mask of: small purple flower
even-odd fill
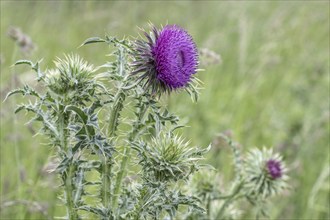
[[[245,165],[243,174],[243,178],[245,182],[244,191],[248,197],[256,199],[265,199],[270,196],[277,194],[287,187],[287,182],[288,176],[286,175],[287,171],[285,164],[282,159],[282,156],[277,153],[274,154],[272,149],[268,149],[264,148],[261,150],[254,147],[247,155],[244,163]]]
[[[282,175],[282,170],[280,161],[277,161],[273,159],[269,159],[271,160],[268,160],[266,166],[267,166],[267,170],[270,176],[274,179],[280,178]]]
[[[144,33],[148,40],[147,42],[139,40],[135,41],[135,48],[136,52],[133,64],[134,69],[133,74],[142,73],[140,77],[141,78],[146,80],[145,86],[151,88],[152,93],[160,93],[186,87],[191,80],[192,75],[196,73],[198,64],[198,53],[194,42],[189,34],[182,28],[176,25],[168,25],[159,31],[153,26],[153,34]]]

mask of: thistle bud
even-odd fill
[[[178,136],[173,136],[170,134],[167,135],[162,135],[159,137],[153,138],[151,144],[147,145],[143,143],[136,144],[134,148],[140,153],[140,163],[143,167],[144,172],[147,178],[152,181],[177,181],[181,179],[185,179],[192,173],[198,169],[198,161],[203,158],[203,154],[209,149],[203,149],[193,148],[182,138]]]
[[[94,70],[93,66],[89,64],[78,56],[76,55],[68,55],[63,59],[57,58],[55,62],[55,68],[47,71],[45,75],[45,82],[48,88],[54,93],[61,96],[66,96],[68,100],[72,103],[79,100],[85,101],[93,94],[96,87],[97,87],[94,78],[93,74]]]

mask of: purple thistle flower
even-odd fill
[[[243,178],[245,182],[244,188],[245,194],[249,197],[256,199],[265,199],[270,196],[274,195],[278,193],[287,187],[287,182],[288,176],[286,175],[287,171],[285,164],[279,154],[273,154],[272,149],[268,149],[264,148],[260,150],[256,148],[250,151],[247,155],[245,159],[245,168],[243,174]]]
[[[186,87],[191,80],[192,75],[196,73],[198,64],[198,54],[195,43],[193,41],[192,37],[182,28],[176,25],[168,25],[159,31],[153,26],[153,34],[144,33],[148,40],[147,42],[139,40],[135,41],[135,60],[132,65],[134,69],[133,74],[142,73],[140,76],[141,79],[146,79],[145,87],[151,88],[152,93],[157,93],[168,92],[177,89]]]
[[[282,170],[280,161],[277,161],[273,159],[269,159],[271,160],[268,160],[266,166],[267,166],[267,170],[270,176],[274,179],[280,178],[282,175]]]

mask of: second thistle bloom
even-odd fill
[[[287,178],[287,169],[283,161],[281,156],[278,154],[273,154],[272,150],[262,149],[264,150],[254,149],[250,151],[245,159],[245,165],[244,163],[245,173],[244,171],[245,179],[245,184],[244,188],[246,193],[249,197],[255,197],[264,199],[270,196],[277,194],[287,186],[286,182]]]
[[[167,25],[160,31],[153,27],[152,35],[145,32],[145,34],[147,41],[136,40],[135,47],[136,52],[135,57],[135,61],[133,64],[134,70],[133,74],[141,73],[141,78],[146,80],[145,86],[151,89],[153,93],[160,93],[186,87],[191,80],[192,75],[196,73],[198,64],[198,54],[195,43],[190,35],[182,28],[176,25]]]

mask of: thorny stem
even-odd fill
[[[70,164],[69,168],[68,173],[65,180],[65,189],[67,208],[68,219],[71,220],[75,220],[79,219],[78,216],[78,215],[75,209],[73,200],[72,195],[72,190],[73,192],[72,185],[72,180],[73,170],[73,166]]]
[[[113,107],[110,113],[109,119],[108,132],[108,136],[111,138],[113,136],[116,129],[119,113],[122,109],[123,107],[123,103],[125,99],[125,96],[124,89],[127,85],[126,84],[127,77],[125,77],[123,81],[119,87],[117,92],[114,98],[113,105]],[[125,65],[124,54],[124,49],[120,47],[119,50],[119,55],[118,59],[119,65],[119,75],[123,76],[125,72],[124,63]]]
[[[118,118],[119,113],[122,108],[123,104],[122,104],[125,98],[125,94],[123,92],[121,88],[120,87],[115,96],[114,99],[113,107],[109,117],[108,135],[110,137],[112,137],[114,134],[116,129]]]
[[[109,208],[110,208],[111,196],[111,180],[110,182],[111,174],[111,158],[107,158],[106,155],[103,159],[103,163],[102,166],[103,170],[102,177],[102,202],[104,207]],[[119,116],[119,112],[121,111],[123,106],[123,102],[125,99],[125,95],[120,87],[116,94],[114,98],[114,103],[109,118],[108,133],[108,137],[112,138],[115,133],[116,128],[118,121]]]
[[[111,176],[111,158],[107,158],[105,155],[102,162],[103,162],[102,166],[103,170],[102,175],[102,202],[104,207],[106,208],[110,208],[111,196],[111,184],[110,180]],[[123,102],[125,98],[125,94],[123,92],[121,88],[120,87],[114,98],[114,102],[113,107],[110,113],[109,120],[108,131],[108,135],[111,139],[112,138],[115,132],[119,116],[119,112],[120,112],[123,106]]]
[[[126,170],[126,167],[129,161],[130,151],[131,153],[131,147],[126,147],[124,152],[124,156],[123,157],[120,165],[120,169],[117,176],[116,183],[114,190],[113,205],[113,210],[117,210],[119,194],[120,193],[121,185],[124,174]],[[139,133],[139,129],[138,127],[140,124],[140,122],[145,114],[147,109],[146,107],[147,106],[142,106],[139,113],[136,123],[133,125],[133,129],[128,138],[129,142],[133,142],[135,140]]]
[[[78,215],[75,209],[73,200],[72,196],[73,192],[72,184],[73,185],[72,181],[73,171],[73,167],[71,161],[68,168],[66,176],[62,179],[64,179],[65,189],[65,195],[67,211],[68,219],[73,220],[74,220],[78,219]],[[72,157],[70,150],[67,145],[66,129],[66,125],[64,116],[63,107],[59,114],[59,122],[58,127],[59,125],[60,140],[61,150],[66,151],[69,157]]]
[[[232,141],[231,139],[224,135],[221,135],[221,137],[225,139],[225,140],[231,148],[233,152],[234,157],[235,169],[236,173],[235,171],[236,176],[235,174],[237,180],[240,180],[242,176],[242,166],[241,155],[239,150],[237,144]]]
[[[207,217],[210,218],[211,210],[211,200],[210,196],[207,196],[207,202],[206,207],[207,213]]]
[[[118,206],[118,200],[121,187],[121,184],[123,177],[128,161],[128,160],[130,153],[131,149],[132,148],[129,147],[125,148],[124,155],[121,162],[120,167],[120,169],[117,175],[116,184],[115,184],[113,200],[113,210],[117,210]]]
[[[239,182],[233,189],[233,192],[227,198],[223,204],[221,208],[217,214],[216,219],[222,219],[226,208],[230,205],[233,201],[238,199],[242,197],[239,194],[243,185],[243,182]]]
[[[108,134],[110,138],[112,137],[116,129],[118,117],[119,113],[123,107],[123,102],[125,99],[125,95],[124,91],[127,86],[126,81],[127,77],[119,88],[116,95],[115,95],[113,107],[110,117],[108,130]],[[111,200],[112,204],[113,211],[117,210],[119,194],[122,180],[126,166],[128,162],[128,158],[130,154],[130,148],[126,148],[124,154],[123,159],[122,159],[119,171],[117,175],[116,181],[114,189],[112,201]],[[123,76],[125,72],[125,55],[124,57],[125,50],[123,47],[119,47],[118,61],[119,63],[119,75]],[[110,178],[111,171],[110,167],[105,166],[105,175]],[[110,184],[110,179],[109,181],[109,186]],[[103,182],[107,183],[106,181]]]
[[[121,110],[123,106],[123,102],[125,99],[124,87],[126,87],[126,81],[127,77],[125,77],[118,90],[114,98],[113,107],[111,113],[110,112],[108,131],[108,137],[112,137],[116,129],[118,119],[118,115]],[[119,47],[119,51],[118,60],[119,66],[118,75],[123,76],[125,72],[125,68],[124,49],[121,47]]]
[[[109,158],[104,157],[102,167],[103,165],[102,182],[102,186],[103,188],[101,194],[102,192],[102,201],[103,205],[105,208],[109,208],[110,207],[111,195],[111,186],[110,182],[111,174],[111,165],[109,159]]]
[[[114,136],[117,126],[118,122],[119,114],[123,107],[123,103],[126,97],[123,89],[126,85],[126,78],[125,78],[118,90],[114,98],[113,106],[109,118],[108,133],[108,137],[111,138]],[[105,157],[103,161],[103,165],[102,186],[103,186],[102,193],[102,201],[105,208],[110,208],[111,196],[111,184],[110,180],[111,176],[111,162],[109,158]],[[124,49],[120,46],[119,51],[118,59],[119,65],[119,75],[123,76],[125,71]],[[112,202],[113,203],[114,210],[116,210],[117,202],[117,196],[115,192],[114,197]],[[117,180],[118,182],[118,177]],[[116,187],[115,190],[116,192]]]
[[[77,171],[77,177],[76,177],[78,180],[79,181],[76,187],[77,187],[76,190],[74,198],[74,203],[76,204],[78,202],[82,195],[83,191],[83,186],[84,174],[84,170],[82,169],[80,169],[78,173]]]

